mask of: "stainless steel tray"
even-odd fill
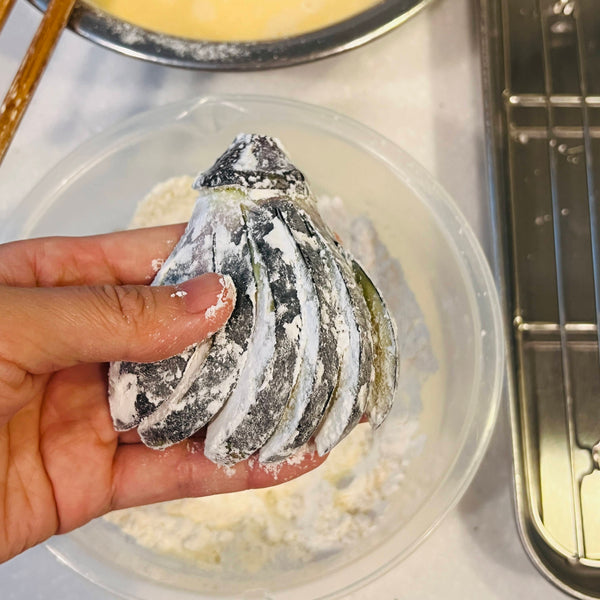
[[[480,0],[481,34],[490,184],[496,239],[496,267],[505,302],[511,354],[510,390],[517,520],[523,542],[532,560],[551,581],[578,598],[600,598],[600,370],[599,341],[600,289],[600,2],[596,0]]]

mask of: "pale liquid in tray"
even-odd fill
[[[252,41],[282,38],[296,35],[321,28],[343,20],[381,1],[377,0],[91,0],[92,4],[124,20],[151,30],[188,38],[218,41]]]

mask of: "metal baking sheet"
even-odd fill
[[[495,228],[496,270],[504,300],[510,351],[510,393],[517,520],[523,543],[534,563],[555,584],[578,598],[600,598],[600,366],[599,343],[600,281],[600,5],[597,0],[480,0],[481,41],[490,191]]]

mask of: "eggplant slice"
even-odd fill
[[[232,234],[223,226],[215,228],[213,245],[216,271],[231,275],[237,291],[236,302],[232,315],[225,326],[215,334],[210,348],[206,353],[204,360],[195,365],[192,374],[185,372],[183,384],[152,413],[141,422],[138,428],[141,440],[150,447],[163,448],[184,440],[195,433],[210,421],[226,402],[238,381],[241,368],[247,359],[249,348],[248,341],[254,325],[255,284],[250,259],[246,232],[241,219],[239,225]]]
[[[151,414],[172,394],[179,383],[190,359],[195,355],[204,353],[205,347],[200,348],[196,345],[186,349],[183,353],[155,363],[116,362],[111,364],[109,370],[109,394],[110,408],[114,426],[117,431],[124,431],[137,426],[143,418]],[[155,276],[152,285],[174,285],[215,269],[212,248],[212,224],[216,217],[215,208],[221,213],[222,207],[208,200],[196,204],[191,218],[184,233],[170,255]]]
[[[382,297],[366,273],[335,238],[319,216],[316,203],[301,172],[290,161],[277,139],[266,136],[239,135],[217,162],[194,181],[200,195],[183,236],[154,279],[153,285],[176,284],[211,270],[231,276],[237,289],[236,304],[228,323],[209,340],[192,346],[177,356],[152,364],[112,363],[109,370],[109,402],[115,428],[123,431],[137,426],[142,441],[152,448],[164,448],[183,440],[206,427],[205,455],[216,464],[232,465],[258,452],[261,463],[281,462],[314,438],[319,455],[326,454],[367,415],[372,426],[378,427],[390,411],[396,390],[399,362],[395,326]]]
[[[271,202],[271,209],[287,226],[299,250],[301,258],[311,276],[317,304],[307,324],[312,330],[308,335],[312,342],[305,358],[306,367],[302,372],[292,393],[284,414],[275,431],[260,450],[260,461],[265,463],[282,461],[311,438],[320,422],[338,381],[339,367],[343,355],[340,337],[347,333],[339,309],[337,296],[334,286],[334,265],[325,246],[295,204],[284,198]]]

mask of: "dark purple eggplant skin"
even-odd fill
[[[209,169],[200,174],[194,183],[194,189],[239,186],[248,189],[268,189],[279,190],[288,193],[309,195],[309,190],[303,174],[290,162],[287,155],[276,139],[269,136],[254,134],[241,134],[234,141]]]
[[[221,406],[227,401],[237,381],[235,374],[241,370],[240,357],[235,349],[246,353],[254,324],[254,300],[248,292],[253,286],[252,270],[250,266],[250,252],[248,244],[246,227],[244,223],[238,230],[232,233],[231,242],[238,250],[225,255],[223,260],[217,267],[221,273],[230,275],[237,290],[236,303],[231,316],[224,328],[215,334],[213,341],[198,376],[178,403],[184,403],[182,410],[172,411],[161,421],[147,428],[140,427],[140,434],[144,443],[151,447],[163,447],[177,443],[189,437],[205,426],[215,413],[207,411],[208,405],[217,400]],[[224,390],[222,382],[228,380],[233,383]],[[207,390],[216,390],[211,394],[206,394]]]
[[[338,307],[332,295],[325,292],[332,287],[333,276],[332,271],[334,267],[326,256],[327,248],[321,239],[315,234],[314,229],[298,205],[286,198],[282,197],[269,200],[267,205],[274,218],[278,217],[285,223],[293,238],[311,276],[316,293],[320,312],[319,329],[319,342],[317,364],[317,371],[322,370],[322,378],[314,385],[302,416],[296,428],[296,436],[286,447],[282,448],[280,454],[271,458],[267,462],[276,462],[282,460],[309,441],[320,423],[338,380],[340,359],[338,344],[338,332],[334,324]],[[314,246],[307,242],[309,238]]]
[[[116,429],[120,431],[131,429],[136,426],[147,416],[156,410],[165,400],[171,396],[181,377],[193,352],[192,347],[177,355],[152,363],[139,363],[123,361],[119,366],[119,377],[125,374],[132,374],[136,376],[138,392],[135,402],[135,413],[131,421],[125,423],[117,419],[114,423]],[[201,249],[205,254],[207,250],[197,243],[199,238],[194,239],[194,228],[191,221],[170,256],[175,255],[180,249],[192,246],[192,250],[190,260],[182,264],[172,264],[165,273],[159,272],[151,285],[175,285],[204,273],[207,265],[212,265],[214,271],[214,256],[199,255]],[[212,237],[210,229],[202,235],[209,244]]]
[[[275,350],[272,361],[273,377],[268,385],[260,385],[254,402],[240,424],[225,442],[228,452],[228,457],[232,463],[248,458],[261,447],[274,431],[282,416],[287,405],[295,380],[295,375],[300,358],[298,344],[290,343],[285,327],[290,324],[301,314],[300,303],[295,286],[296,277],[293,266],[286,262],[280,250],[269,245],[265,240],[274,227],[272,213],[264,208],[256,207],[245,211],[248,234],[254,242],[268,273],[277,275],[269,279],[275,314]]]

